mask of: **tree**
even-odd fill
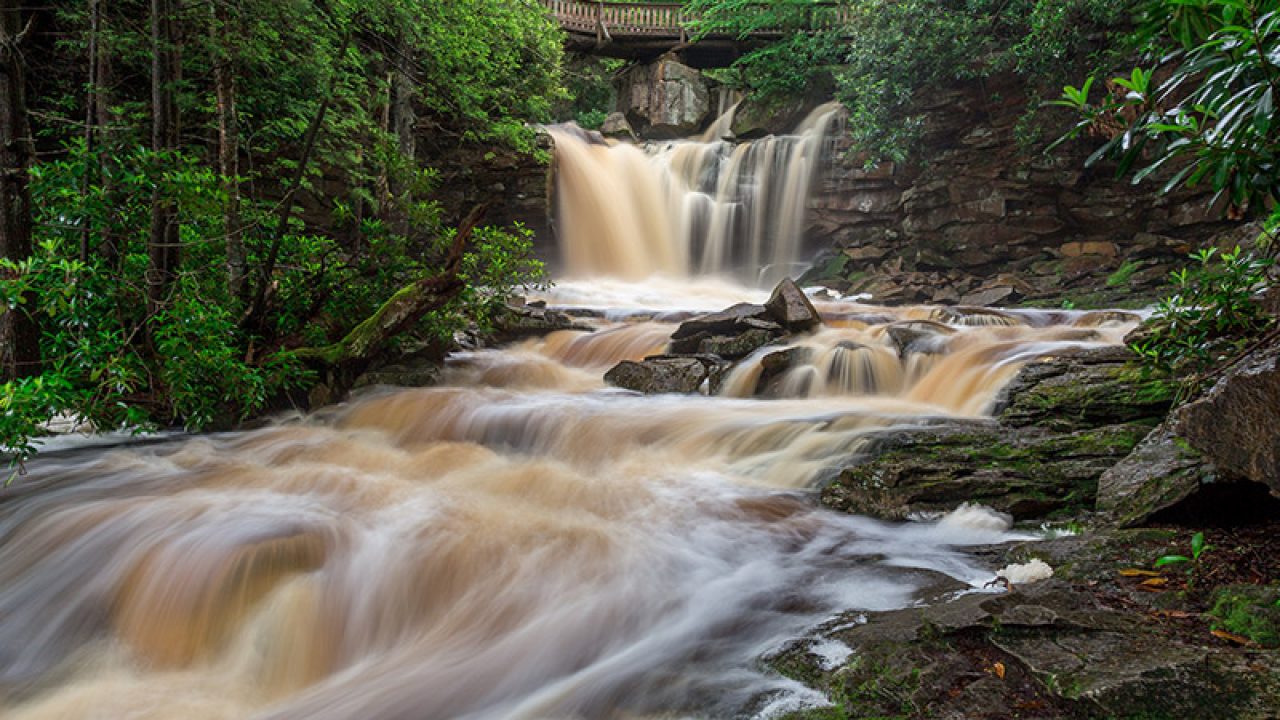
[[[0,452],[28,454],[28,440],[51,414],[65,412],[107,428],[145,424],[226,427],[333,378],[339,390],[359,366],[394,348],[399,332],[446,340],[460,327],[487,322],[515,289],[540,277],[526,230],[448,226],[446,209],[434,197],[439,157],[463,143],[483,143],[486,151],[534,151],[532,122],[549,120],[549,107],[560,98],[560,35],[540,4],[529,0],[428,3],[400,0],[316,2],[312,0],[212,0],[208,6],[180,6],[172,0],[149,0],[150,23],[139,26],[133,1],[53,0],[32,76],[43,127],[30,184],[34,242],[2,263],[0,295],[41,321],[41,374],[0,385]]]
[[[0,266],[0,273],[16,273],[18,265],[27,261],[32,252],[31,199],[28,174],[34,157],[32,138],[27,116],[24,45],[32,26],[31,17],[23,24],[21,0],[0,0],[0,260],[7,262]],[[31,314],[31,297],[24,293],[14,297],[5,297],[7,307],[0,307],[0,379],[7,380],[37,374],[40,361],[37,326]]]
[[[179,128],[176,84],[180,77],[180,60],[174,0],[151,0],[150,20],[152,59],[151,86],[152,117],[151,148],[158,158],[163,158],[166,153],[177,149]],[[152,193],[150,234],[148,243],[149,261],[146,281],[148,292],[148,315],[154,315],[162,308],[177,271],[180,258],[181,240],[175,202],[157,187]]]
[[[1267,228],[1272,229],[1280,219],[1274,210],[1280,198],[1280,122],[1276,110],[1280,97],[1280,3],[1275,0],[1149,0],[1140,11],[1135,41],[1145,48],[1148,67],[1136,67],[1126,76],[1113,78],[1096,102],[1090,99],[1094,85],[1092,77],[1079,88],[1068,86],[1056,104],[1075,109],[1082,117],[1064,140],[1089,132],[1110,138],[1088,159],[1089,165],[1108,157],[1118,160],[1117,173],[1122,176],[1142,165],[1133,175],[1133,183],[1160,176],[1165,193],[1183,184],[1193,188],[1207,182],[1215,192],[1210,204],[1226,199],[1230,215],[1242,218],[1250,208],[1256,214],[1273,213]]]
[[[1095,52],[1107,48],[1134,0],[838,0],[832,6],[805,0],[689,0],[688,9],[701,17],[695,24],[697,34],[723,33],[745,37],[757,29],[782,28],[782,39],[746,53],[734,65],[737,81],[759,101],[792,102],[816,82],[834,86],[836,96],[850,111],[849,131],[858,149],[872,159],[907,160],[922,133],[923,115],[919,108],[939,86],[983,80],[1005,72],[1023,78],[1028,88],[1029,110],[1037,108],[1038,85],[1057,88],[1063,80],[1077,75]]]
[[[1149,368],[1180,380],[1180,398],[1191,398],[1210,378],[1268,339],[1275,342],[1276,318],[1256,302],[1255,293],[1270,282],[1280,223],[1280,124],[1275,105],[1280,96],[1280,2],[1273,0],[1147,0],[1136,17],[1135,43],[1144,49],[1147,65],[1110,80],[1098,101],[1091,100],[1095,81],[1090,77],[1078,88],[1068,85],[1056,104],[1076,110],[1081,120],[1059,143],[1087,133],[1108,138],[1087,160],[1088,165],[1108,158],[1116,160],[1119,177],[1132,173],[1134,183],[1157,178],[1166,193],[1180,186],[1207,186],[1214,191],[1206,209],[1221,205],[1231,219],[1264,218],[1256,247],[1219,253],[1213,246],[1193,251],[1190,265],[1172,273],[1170,293],[1157,307],[1145,336],[1132,346]]]

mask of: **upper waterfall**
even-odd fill
[[[730,275],[751,284],[768,285],[791,273],[800,261],[803,221],[810,189],[823,155],[824,142],[838,113],[837,104],[832,103],[816,108],[792,134],[741,142],[724,139],[733,109],[720,118],[702,138],[640,145],[597,139],[569,125],[550,128],[555,141],[556,225],[564,272],[571,277],[608,276],[637,280],[651,276]]]

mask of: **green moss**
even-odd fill
[[[1142,265],[1134,260],[1130,260],[1125,262],[1105,280],[1108,287],[1117,287],[1125,284]]]
[[[1271,648],[1280,647],[1280,604],[1280,586],[1231,585],[1216,590],[1210,615],[1216,618],[1213,628],[1246,637],[1262,646]]]

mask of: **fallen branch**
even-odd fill
[[[443,307],[465,287],[465,281],[459,274],[465,248],[472,233],[481,220],[487,208],[481,204],[473,209],[459,227],[443,267],[438,273],[418,280],[399,290],[369,317],[346,334],[341,340],[323,347],[302,348],[292,352],[294,356],[306,363],[322,365],[332,369],[350,370],[367,362],[390,339],[406,330],[428,312]]]

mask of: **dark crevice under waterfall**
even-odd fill
[[[964,549],[1010,537],[1001,520],[974,507],[902,525],[823,511],[808,496],[874,430],[941,417],[980,417],[1023,362],[1069,346],[1117,344],[1127,327],[1097,313],[1020,311],[968,314],[928,307],[881,308],[846,299],[817,301],[825,327],[791,342],[804,352],[765,399],[754,395],[761,357],[748,357],[728,377],[719,396],[641,396],[607,387],[601,377],[614,363],[662,352],[680,317],[764,298],[774,281],[795,271],[806,195],[832,117],[823,109],[793,136],[735,144],[713,138],[649,148],[590,142],[566,130],[556,130],[564,278],[539,297],[553,307],[587,308],[596,331],[563,331],[505,348],[454,355],[438,388],[370,392],[346,404],[262,429],[101,450],[62,450],[40,457],[0,505],[0,714],[9,718],[163,718],[538,719],[769,717],[825,699],[764,669],[759,658],[841,611],[894,609],[981,584],[991,576]],[[908,327],[924,340],[903,356],[889,335],[892,327]]]

